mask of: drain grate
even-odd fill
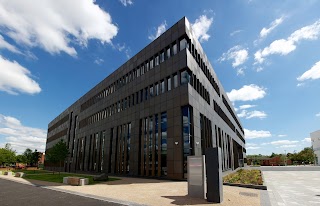
[[[239,192],[240,195],[245,196],[254,197],[258,197],[258,194],[254,193],[246,192]]]

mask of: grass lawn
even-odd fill
[[[244,184],[259,185],[263,185],[263,182],[261,172],[260,170],[249,170],[241,169],[236,172],[228,175],[223,178],[223,182],[232,183]]]
[[[45,174],[31,175],[27,175],[23,178],[28,179],[29,179],[45,181],[52,182],[63,183],[63,177],[74,176],[78,177],[82,177],[89,178],[89,184],[96,184],[102,182],[100,181],[95,181],[93,180],[93,176],[85,175],[76,174],[64,173],[60,173],[60,175],[56,172],[55,174],[49,173]],[[121,179],[115,178],[109,178],[108,181],[120,180]]]

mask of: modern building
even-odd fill
[[[46,147],[47,151],[62,138],[66,142],[70,150],[70,154],[61,170],[75,172],[107,173],[137,176],[160,177],[171,179],[183,179],[187,177],[187,155],[202,155],[207,147],[222,147],[223,171],[235,169],[242,163],[245,156],[245,146],[244,131],[231,103],[226,94],[200,44],[194,35],[188,20],[184,17],[164,33],[143,49],[64,111],[49,124]],[[49,162],[44,163],[47,168],[52,167]]]
[[[315,156],[315,165],[320,165],[319,159],[320,157],[320,130],[317,130],[317,131],[310,133],[311,141],[312,142],[312,146]]]

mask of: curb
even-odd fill
[[[267,190],[267,186],[263,185],[251,185],[245,184],[229,183],[225,183],[227,182],[223,183],[223,185],[232,186],[242,187],[247,188],[256,189],[263,190]]]

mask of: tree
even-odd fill
[[[16,162],[18,163],[22,163],[26,164],[27,163],[27,159],[26,156],[25,157],[22,153],[21,155],[17,155],[16,158]]]
[[[32,161],[32,155],[33,157],[32,153],[33,153],[31,149],[29,148],[27,148],[23,154],[24,155],[26,159],[26,163],[27,165],[31,165]]]
[[[40,157],[41,157],[41,153],[36,150],[32,153],[31,158],[31,165],[36,166],[38,166],[38,162]]]
[[[60,168],[62,167],[61,165],[67,157],[69,153],[68,147],[67,147],[66,143],[62,140],[61,140],[51,148],[48,151],[46,155],[46,160],[54,164],[59,163]],[[59,173],[60,175],[60,172]]]
[[[0,164],[3,165],[7,165],[14,164],[16,160],[16,152],[11,148],[11,144],[7,143],[5,146],[5,148],[0,148]]]

